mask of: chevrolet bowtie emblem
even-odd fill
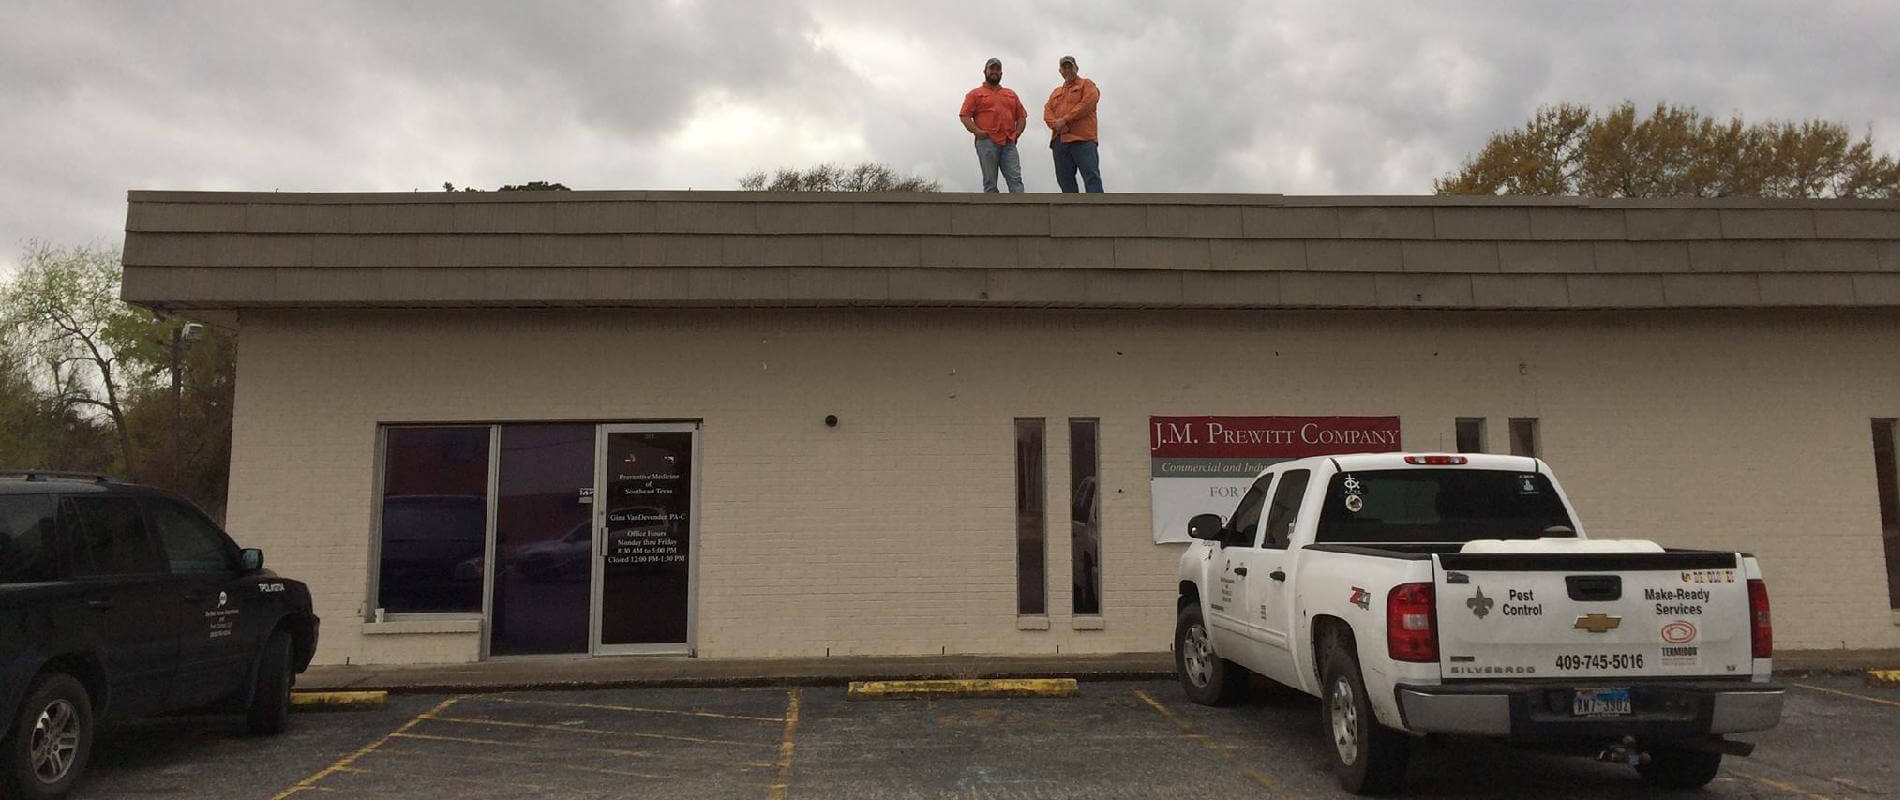
[[[1607,615],[1599,613],[1592,613],[1577,618],[1573,628],[1596,633],[1603,633],[1618,628],[1620,624],[1620,617]]]

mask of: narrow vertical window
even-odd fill
[[[1872,421],[1872,427],[1879,509],[1890,602],[1890,608],[1900,610],[1900,473],[1896,468],[1896,419],[1877,419]]]
[[[1534,418],[1514,418],[1509,420],[1510,451],[1511,455],[1526,456],[1535,458],[1540,456],[1538,437],[1538,420]]]
[[[1456,451],[1462,453],[1481,453],[1485,451],[1485,418],[1457,418],[1456,423]]]
[[[1045,424],[1043,419],[1015,419],[1018,615],[1042,615],[1047,614],[1045,563]]]
[[[1074,582],[1073,593],[1073,613],[1077,615],[1097,615],[1101,613],[1101,568],[1098,419],[1071,419],[1069,423],[1070,433],[1072,565]]]

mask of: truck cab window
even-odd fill
[[[1277,549],[1286,549],[1310,478],[1310,471],[1301,469],[1284,473],[1269,507],[1263,547]]]
[[[1473,469],[1399,469],[1345,472],[1334,475],[1327,488],[1315,537],[1316,542],[1466,542],[1479,539],[1528,539],[1575,536],[1576,527],[1547,476],[1538,473]]]
[[[1254,547],[1267,490],[1273,478],[1272,474],[1261,476],[1241,499],[1228,525],[1229,534],[1225,541],[1228,545]]]

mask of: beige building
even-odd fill
[[[1900,417],[1900,203],[1865,201],[1609,201],[1576,199],[1152,195],[844,196],[635,192],[335,195],[132,192],[126,230],[124,298],[237,329],[240,346],[228,528],[280,572],[310,582],[324,624],[318,662],[442,662],[535,653],[692,653],[702,657],[1166,651],[1173,627],[1177,544],[1157,543],[1151,512],[1151,416],[1396,416],[1405,449],[1532,452],[1550,462],[1593,535],[1755,552],[1767,571],[1780,648],[1900,647],[1900,520],[1895,520],[1894,419]]]

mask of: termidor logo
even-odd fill
[[[1666,642],[1672,644],[1684,644],[1694,641],[1698,632],[1695,626],[1687,621],[1677,620],[1664,625],[1661,629],[1661,638]]]

